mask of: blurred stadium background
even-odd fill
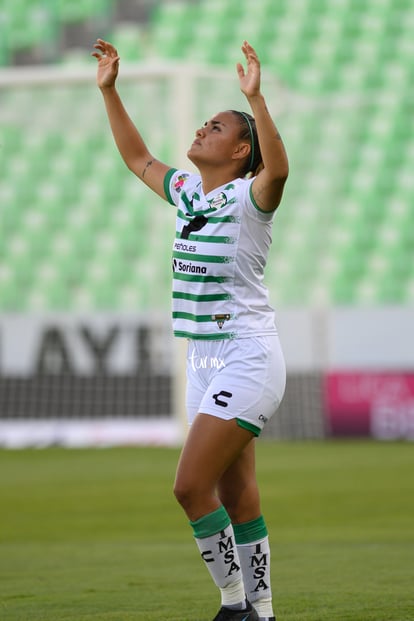
[[[246,37],[257,49],[263,65],[264,92],[285,141],[292,169],[277,219],[267,278],[288,363],[288,387],[283,405],[265,433],[274,438],[322,438],[336,435],[414,438],[414,7],[411,0],[109,0],[0,0],[0,446],[54,444],[177,443],[182,432],[183,351],[172,341],[170,329],[170,251],[175,215],[127,171],[115,149],[95,80],[95,61],[90,55],[96,37],[109,38],[122,56],[119,88],[130,112],[155,155],[173,166],[187,165],[184,155],[196,127],[220,108],[246,108],[238,89],[235,63],[241,59],[240,44]]]

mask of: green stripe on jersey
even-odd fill
[[[171,205],[175,205],[169,190],[169,187],[172,176],[177,172],[177,169],[173,168],[171,168],[166,174],[164,178],[164,190],[167,200]]]
[[[181,194],[181,198],[189,214],[194,215],[193,205],[192,204],[185,193],[186,192],[182,192]]]
[[[202,215],[206,215],[217,211],[217,208],[213,206],[203,210],[199,209],[198,208],[196,212],[194,211],[193,202],[194,199],[199,200],[200,196],[196,193],[194,193],[191,202],[185,192],[182,192],[181,198],[189,214],[198,216]]]
[[[211,341],[216,340],[223,340],[232,339],[237,335],[233,332],[224,332],[209,334],[202,334],[194,333],[187,331],[174,330],[174,337],[180,337],[187,338],[193,340],[207,340]]]
[[[231,295],[227,293],[213,294],[202,294],[200,295],[188,293],[173,291],[173,298],[178,299],[182,299],[200,302],[221,301],[226,301],[231,299]]]
[[[228,215],[226,216],[211,216],[207,219],[209,223],[219,223],[223,222],[226,223],[230,223],[239,222],[240,218],[238,216]],[[186,221],[191,221],[193,218],[193,216],[186,214],[178,208],[177,213],[178,217]],[[198,211],[196,215],[199,215]]]
[[[269,214],[269,218],[270,220],[273,213],[277,208],[277,206],[272,210],[263,210],[257,203],[254,197],[252,188],[253,186],[253,182],[250,186],[249,191],[250,198],[254,207],[260,212],[265,214]]]
[[[191,261],[205,262],[212,263],[230,263],[234,261],[234,257],[225,256],[203,255],[177,251],[173,251],[173,257],[179,259],[183,259]]]
[[[188,238],[188,241],[194,241],[210,243],[215,243],[232,244],[236,242],[236,238],[227,236],[211,236],[199,235],[191,232]],[[180,232],[176,231],[176,236],[177,240],[180,239]]]
[[[196,315],[192,313],[190,313],[179,311],[173,311],[172,316],[175,319],[183,319],[199,323],[207,322],[211,322],[214,321],[211,314],[207,315]]]
[[[230,277],[222,276],[207,276],[195,274],[191,274],[174,272],[172,277],[177,280],[185,281],[190,282],[215,283],[228,283],[231,279]]]

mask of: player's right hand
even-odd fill
[[[120,58],[116,49],[112,44],[101,39],[97,39],[97,41],[94,45],[95,50],[97,50],[91,54],[98,60],[97,81],[98,88],[103,88],[112,87],[115,83],[118,73]]]

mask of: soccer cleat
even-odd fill
[[[213,621],[259,621],[258,615],[256,611],[250,603],[251,602],[247,602],[247,608],[244,610],[233,610],[224,606],[222,606]]]

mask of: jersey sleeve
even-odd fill
[[[255,177],[250,178],[252,179],[247,180],[244,190],[244,202],[246,206],[249,216],[259,222],[267,223],[272,221],[275,215],[276,209],[272,211],[265,211],[261,209],[257,204],[254,198],[252,190],[252,185]]]
[[[172,205],[178,206],[179,201],[181,192],[185,185],[188,180],[192,175],[191,173],[184,170],[179,170],[172,168],[166,174],[164,181],[164,189],[168,202]]]

